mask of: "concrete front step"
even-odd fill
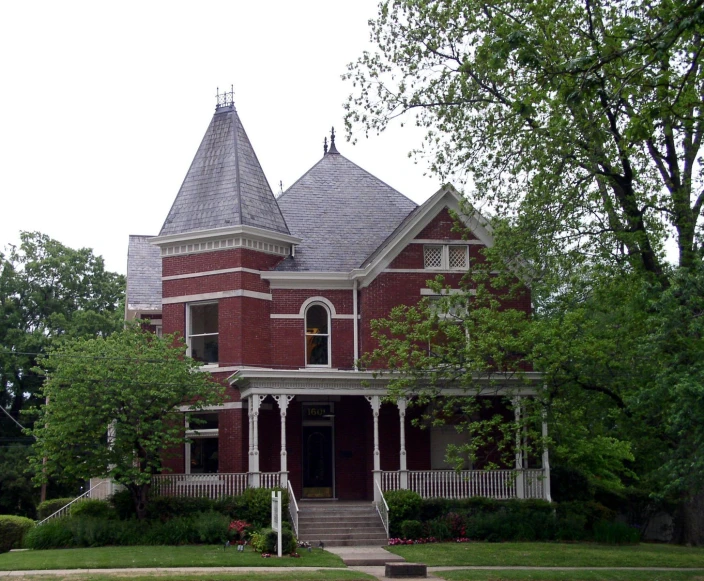
[[[315,547],[322,541],[327,546],[360,546],[369,545],[382,546],[387,544],[387,536],[375,507],[368,502],[353,503],[332,501],[323,503],[300,503],[299,508],[299,540],[309,542]]]

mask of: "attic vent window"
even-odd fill
[[[463,244],[457,245],[428,245],[424,246],[424,268],[428,269],[443,270],[466,270],[469,266],[468,246]]]

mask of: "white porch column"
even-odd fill
[[[374,502],[381,502],[380,494],[381,484],[380,451],[379,448],[379,421],[380,397],[375,395],[376,396],[365,396],[365,398],[370,404],[373,412],[374,430],[374,465],[373,476],[375,485],[374,488]]]
[[[548,445],[547,444],[548,428],[546,416],[546,412],[543,410],[542,427],[543,449],[542,457],[543,475],[543,487],[544,499],[549,502],[552,502],[551,498],[550,475],[550,469]]]
[[[257,394],[252,394],[249,399],[248,416],[249,414],[249,434],[250,438],[249,455],[249,486],[253,488],[259,488],[260,484],[259,463],[258,436],[258,415],[262,397]]]
[[[407,461],[405,435],[405,422],[407,403],[406,398],[399,398],[397,401],[397,406],[399,411],[400,433],[400,452],[399,467],[400,489],[408,489],[408,480]]]
[[[513,401],[516,427],[516,448],[515,459],[516,481],[516,494],[517,498],[521,499],[525,498],[525,489],[523,449],[523,442],[521,424],[521,416],[522,412],[521,405],[521,397],[515,397]]]
[[[286,434],[286,425],[287,407],[294,397],[293,395],[275,395],[273,397],[279,406],[281,419],[281,440],[280,463],[280,481],[279,486],[286,491],[288,482],[287,457]]]

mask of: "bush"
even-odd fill
[[[164,522],[155,521],[150,524],[145,540],[147,545],[181,545],[194,543],[195,531],[192,517],[176,517]]]
[[[7,552],[14,548],[21,548],[24,536],[34,527],[34,521],[29,518],[11,515],[0,515],[0,553]]]
[[[295,552],[297,548],[297,542],[291,530],[284,527],[282,527],[282,554],[285,554]],[[278,541],[278,533],[269,528],[267,529],[263,529],[261,532],[265,539],[265,552],[269,552],[271,553],[276,552],[276,545]]]
[[[67,523],[71,520],[70,517],[54,518],[40,526],[36,526],[27,533],[24,540],[24,544],[27,548],[39,550],[46,549],[65,548],[73,546],[73,535]]]
[[[38,520],[42,520],[50,516],[74,500],[73,498],[58,498],[41,502],[37,507]]]
[[[116,512],[107,501],[94,499],[86,499],[74,503],[70,508],[70,515],[74,517],[81,516],[93,517],[107,519],[112,519],[116,517]]]
[[[406,520],[402,522],[400,527],[402,536],[404,539],[415,540],[423,537],[423,526],[420,521],[414,520]]]
[[[451,531],[443,516],[426,522],[425,525],[425,537],[433,537],[441,541],[452,539]]]
[[[108,500],[109,504],[113,507],[117,516],[120,520],[127,520],[137,516],[136,515],[134,501],[130,491],[125,488],[114,493]]]
[[[420,495],[410,490],[395,490],[386,492],[384,496],[389,508],[390,537],[398,537],[401,533],[400,526],[403,521],[408,520],[418,520],[421,506],[423,501]]]
[[[208,544],[224,544],[228,537],[228,529],[231,519],[227,516],[213,511],[197,514],[193,520],[194,533],[197,538],[197,542]]]
[[[634,544],[640,542],[640,530],[620,521],[600,521],[594,525],[593,530],[594,540],[599,543],[618,544]]]
[[[236,516],[246,521],[259,528],[267,526],[271,521],[271,495],[272,491],[277,491],[280,489],[252,488],[247,488],[239,498],[239,507],[240,513]],[[282,491],[282,519],[286,520],[288,517],[288,495],[287,491]]]
[[[174,518],[192,516],[198,513],[213,511],[215,504],[213,500],[203,497],[178,497],[156,496],[149,499],[147,506],[147,518],[149,519],[165,521]]]

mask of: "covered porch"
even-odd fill
[[[540,467],[529,466],[521,453],[521,446],[516,446],[515,465],[499,470],[474,469],[458,471],[437,467],[439,450],[444,454],[443,441],[434,442],[430,430],[421,430],[411,425],[407,398],[401,397],[390,403],[386,400],[388,379],[375,377],[367,372],[330,370],[322,371],[297,370],[243,369],[230,378],[231,384],[238,388],[246,415],[246,471],[202,474],[161,474],[153,477],[153,493],[161,495],[220,497],[241,494],[246,488],[277,487],[289,489],[296,498],[380,501],[384,492],[399,489],[413,490],[425,498],[441,497],[457,499],[479,496],[498,499],[519,498],[540,498],[550,500],[548,450],[543,451]],[[531,390],[524,388],[520,396],[530,396]],[[496,387],[490,394],[496,396]]]

